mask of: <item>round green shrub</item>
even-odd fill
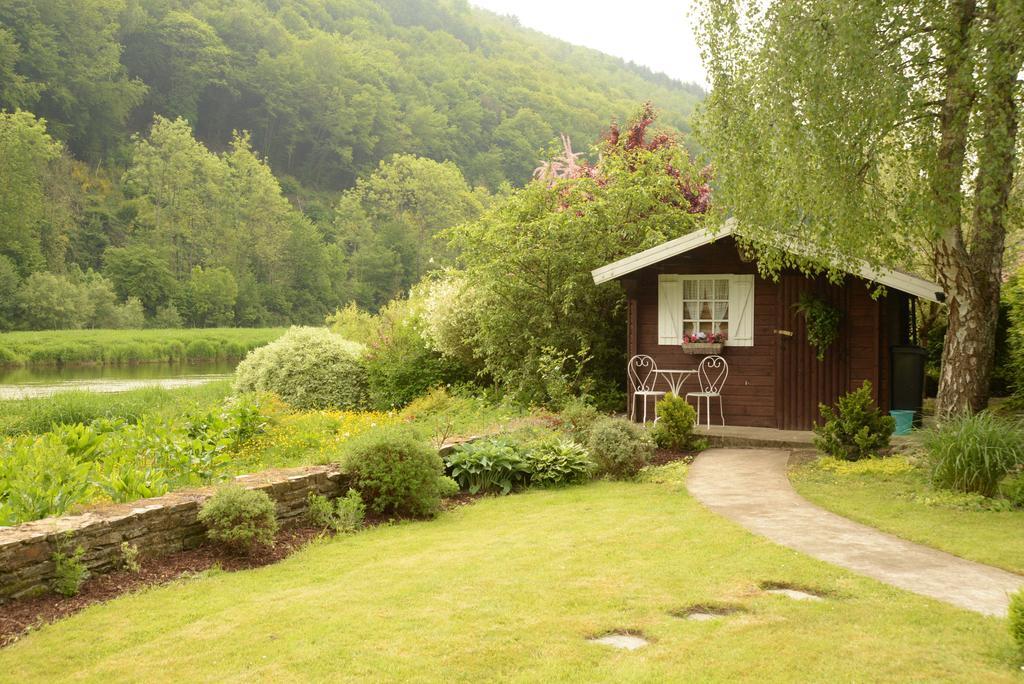
[[[650,460],[654,453],[655,443],[645,429],[627,420],[619,418],[605,418],[595,423],[591,429],[587,448],[598,469],[598,474],[617,479],[628,479],[634,477]]]
[[[273,342],[250,352],[236,370],[234,387],[236,392],[272,392],[293,407],[302,410],[331,409],[363,409],[368,399],[366,371],[360,359],[362,347],[324,329],[307,327],[293,327],[284,335]]]
[[[896,423],[891,416],[881,414],[872,398],[872,384],[865,380],[861,387],[839,398],[834,409],[824,404],[819,404],[819,410],[824,423],[820,426],[815,422],[813,429],[815,434],[814,443],[819,450],[834,458],[852,461],[875,456],[888,447]]]
[[[230,485],[219,489],[201,508],[197,518],[207,527],[207,535],[211,540],[221,543],[236,552],[249,553],[262,546],[272,546],[278,527],[276,515],[276,507],[272,499],[263,491],[246,489],[236,485]]]
[[[378,514],[385,513],[418,517],[431,517],[439,511],[442,488],[443,463],[436,450],[425,443],[408,427],[392,426],[363,433],[347,444],[343,468],[350,477],[351,486],[359,492],[370,510]]]
[[[696,411],[686,400],[671,393],[667,393],[662,399],[657,402],[657,420],[652,431],[652,435],[658,447],[675,451],[690,450],[704,447],[704,441],[694,435],[694,428],[696,417]]]
[[[573,398],[566,403],[559,415],[563,429],[574,440],[581,443],[588,441],[590,429],[602,416],[595,407],[577,398]]]
[[[447,498],[452,497],[458,494],[460,490],[459,484],[453,479],[447,476],[441,476],[438,481],[439,495],[442,498]]]

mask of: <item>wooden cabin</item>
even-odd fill
[[[695,369],[703,357],[684,351],[682,337],[701,330],[726,333],[721,352],[730,369],[721,397],[726,425],[808,430],[819,417],[819,404],[832,404],[840,396],[870,380],[878,406],[884,411],[897,408],[919,411],[923,400],[924,350],[916,346],[915,309],[917,298],[939,302],[945,298],[938,285],[905,273],[873,270],[865,261],[840,284],[831,284],[823,274],[813,278],[795,271],[783,271],[776,282],[758,276],[756,263],[741,257],[729,224],[714,233],[704,229],[593,270],[596,284],[618,279],[628,296],[627,358],[640,354],[651,356],[659,369]],[[839,336],[819,361],[816,348],[808,343],[804,316],[795,307],[806,292],[840,311]],[[694,375],[682,386],[681,394],[699,389]],[[877,285],[884,286],[884,295],[874,298]],[[713,423],[719,419],[715,406]]]

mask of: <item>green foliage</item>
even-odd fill
[[[233,324],[235,313],[235,304],[238,294],[238,286],[230,270],[224,267],[209,268],[204,271],[199,265],[192,269],[190,277],[182,292],[178,304],[178,310],[182,313],[184,320],[194,327],[225,327]]]
[[[19,437],[0,446],[0,524],[7,525],[62,514],[74,505],[84,502],[88,494],[93,466],[91,462],[79,460],[69,449],[59,434],[49,433],[39,437]]]
[[[1008,626],[1011,637],[1014,641],[1022,655],[1024,655],[1024,588],[1011,596],[1008,614]]]
[[[839,398],[835,408],[820,404],[819,408],[823,422],[820,426],[815,422],[814,427],[816,448],[828,455],[840,459],[854,461],[878,455],[879,451],[888,447],[890,438],[895,427],[895,420],[890,416],[882,415],[872,399],[872,386],[866,380],[861,387]]]
[[[923,442],[931,463],[933,484],[939,487],[991,497],[997,493],[1000,481],[1018,465],[1024,462],[1024,428],[1019,421],[1001,418],[986,411],[977,414],[955,416],[941,422],[935,428],[925,431]]]
[[[445,357],[430,347],[423,333],[423,321],[421,291],[417,287],[407,299],[395,299],[374,316],[351,305],[326,318],[333,331],[343,336],[351,335],[358,341],[367,344],[363,359],[366,368],[371,406],[377,409],[386,410],[401,407],[438,386],[452,384],[469,379],[469,372],[455,360]]]
[[[605,418],[596,422],[591,429],[587,447],[588,452],[597,466],[597,474],[615,479],[629,479],[635,477],[642,468],[647,465],[654,453],[655,442],[644,428],[625,419],[617,418]]]
[[[808,342],[817,349],[816,355],[819,361],[824,359],[825,353],[838,337],[841,318],[841,312],[822,298],[805,292],[794,306],[797,312],[804,317]]]
[[[83,363],[113,365],[155,361],[176,362],[207,360],[232,360],[241,358],[245,353],[281,336],[284,330],[276,328],[247,329],[166,330],[162,329],[119,331],[103,330],[0,333],[0,355],[8,357],[4,365],[21,366],[44,366]],[[189,348],[201,352],[197,355],[189,352]]]
[[[585,443],[589,438],[590,431],[593,426],[603,415],[593,406],[579,399],[572,399],[564,405],[559,415],[562,429],[575,441],[579,443]]]
[[[445,456],[446,470],[461,488],[472,494],[483,493],[494,493],[507,494],[514,488],[528,483],[530,472],[529,467],[514,445],[504,439],[488,438],[458,445]]]
[[[555,487],[586,482],[593,474],[596,468],[585,448],[574,442],[562,439],[546,439],[534,443],[526,450],[523,460],[529,475],[530,484],[534,486],[547,487]]]
[[[54,591],[63,596],[68,597],[77,595],[85,581],[89,578],[90,573],[83,560],[85,551],[82,546],[78,546],[70,555],[64,549],[60,548],[53,554],[54,570],[54,578],[51,583]]]
[[[1009,327],[1007,333],[1008,363],[1004,371],[1007,376],[1008,382],[1014,393],[1014,403],[1019,406],[1024,407],[1024,268],[1019,268],[1004,286],[1003,292],[1009,320]]]
[[[353,489],[349,489],[346,496],[337,498],[332,501],[326,497],[311,492],[307,499],[307,514],[311,523],[315,526],[345,534],[355,532],[363,525],[365,517],[365,505],[359,493]]]
[[[260,547],[272,546],[278,527],[275,503],[264,491],[248,489],[235,485],[230,485],[221,488],[203,504],[197,518],[207,527],[207,536],[212,540],[224,545],[233,551],[241,553],[251,553]]]
[[[241,392],[272,392],[293,407],[300,409],[356,409],[364,407],[368,401],[366,371],[361,360],[362,346],[344,339],[324,329],[293,327],[281,338],[250,353],[237,367],[235,377],[235,390]]]
[[[536,180],[494,205],[479,219],[446,231],[453,248],[461,251],[465,271],[459,277],[463,283],[471,283],[473,296],[451,305],[465,308],[455,319],[472,319],[472,324],[460,326],[470,335],[461,344],[473,346],[473,354],[481,359],[484,371],[527,403],[558,405],[570,395],[619,387],[623,370],[625,310],[623,290],[615,285],[596,286],[589,271],[616,259],[692,231],[701,225],[700,187],[701,173],[681,146],[670,144],[636,144],[655,115],[647,108],[636,116],[628,132],[594,148],[602,156],[592,172],[550,182]],[[694,188],[680,180],[693,180]]]
[[[438,481],[439,496],[443,499],[452,497],[458,494],[460,490],[459,484],[453,479],[447,476],[441,476]]]
[[[419,517],[435,516],[440,507],[440,477],[443,473],[443,463],[435,450],[418,438],[414,431],[405,427],[381,427],[353,438],[345,447],[344,468],[351,478],[353,488],[359,492],[369,509],[375,513],[389,513]]]
[[[687,450],[700,450],[706,447],[706,440],[695,437],[694,432],[696,413],[694,409],[686,400],[669,392],[657,402],[657,411],[658,419],[652,431],[652,435],[656,443],[660,448],[678,451]]]
[[[999,493],[1016,508],[1024,508],[1024,462],[1018,468],[1017,474],[1007,476],[999,485]]]
[[[121,563],[124,568],[130,572],[137,573],[141,571],[141,564],[139,558],[139,549],[137,545],[130,542],[125,541],[120,544],[121,559]]]

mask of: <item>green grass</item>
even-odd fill
[[[152,387],[116,393],[101,393],[85,391],[62,392],[48,397],[0,401],[0,435],[38,434],[48,431],[53,424],[87,423],[98,418],[121,418],[133,423],[147,413],[171,415],[179,414],[194,406],[212,406],[224,400],[231,390],[230,380],[212,382],[197,386],[168,389]]]
[[[250,350],[274,340],[285,331],[281,328],[223,328],[215,329],[79,330],[13,332],[0,334],[0,366],[40,366],[66,364],[102,364],[111,365],[146,362],[208,361],[240,358]]]
[[[809,463],[790,470],[790,477],[797,491],[812,502],[839,514],[907,539],[941,549],[959,556],[1024,574],[1024,510],[985,510],[991,504],[984,497],[946,492],[932,488],[924,464],[905,457],[894,457],[887,459],[863,461],[849,466],[841,473],[823,466],[827,461]]]
[[[483,500],[430,521],[382,527],[316,544],[277,565],[254,571],[210,574],[109,602],[43,629],[0,653],[0,670],[9,681],[169,682],[187,675],[188,681],[740,681],[1018,681],[1014,651],[1003,620],[987,618],[881,585],[766,542],[707,512],[685,494],[677,476],[659,484],[604,483]],[[690,622],[670,616],[668,611],[711,601],[738,603],[750,611],[713,622]],[[584,640],[611,629],[640,629],[653,643],[638,651],[625,653]],[[763,581],[787,581],[833,593],[822,603],[798,602],[758,591]]]

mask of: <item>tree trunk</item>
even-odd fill
[[[939,383],[937,413],[943,415],[982,410],[987,405],[989,384],[994,362],[996,328],[998,312],[998,293],[994,298],[984,292],[989,288],[978,288],[970,277],[956,279],[953,287],[947,286],[948,326],[945,337]]]

